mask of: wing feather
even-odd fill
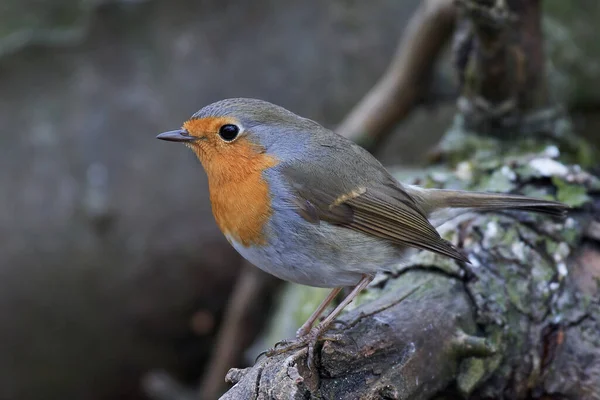
[[[356,186],[350,190],[338,191],[309,184],[315,180],[314,173],[304,175],[302,170],[289,168],[283,172],[291,182],[291,186],[296,196],[295,204],[299,215],[303,216],[308,222],[324,221],[368,234],[401,246],[407,246],[427,250],[462,261],[468,262],[467,258],[450,243],[443,239],[429,221],[423,211],[412,197],[395,181],[367,183],[363,186]]]

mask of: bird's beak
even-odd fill
[[[155,138],[167,141],[180,142],[190,142],[198,140],[199,138],[194,136],[190,136],[188,132],[184,129],[175,130],[166,132],[160,134]]]

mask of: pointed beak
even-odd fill
[[[178,142],[190,142],[198,140],[199,138],[194,136],[190,136],[186,130],[181,129],[165,132],[160,134],[155,138],[167,141]]]

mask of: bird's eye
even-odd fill
[[[219,130],[219,134],[222,139],[228,142],[230,142],[234,140],[238,135],[240,130],[239,127],[233,124],[226,124],[222,126],[221,126]]]

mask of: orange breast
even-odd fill
[[[212,181],[209,176],[210,196],[214,216],[218,225],[224,234],[231,237],[244,246],[257,245],[262,245],[266,244],[264,228],[272,213],[270,193],[267,182],[263,179],[262,172],[267,168],[276,165],[276,160],[264,155],[243,177],[238,175],[229,180],[222,180]]]

